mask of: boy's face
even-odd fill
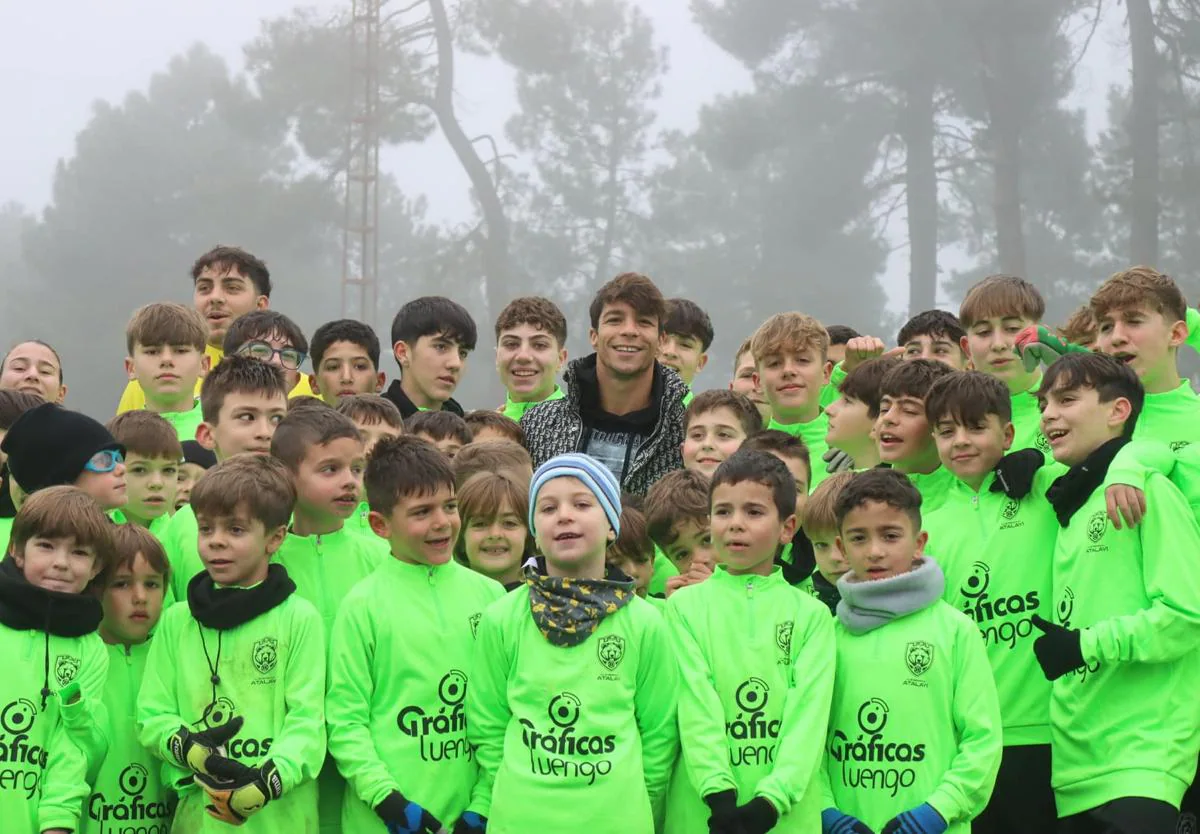
[[[287,398],[282,395],[271,396],[259,393],[245,392],[230,392],[225,398],[219,411],[217,423],[201,422],[195,437],[200,444],[214,452],[220,461],[241,453],[269,454],[271,441],[275,430],[287,413]]]
[[[888,578],[910,572],[916,559],[921,556],[928,535],[923,531],[916,531],[907,513],[880,502],[870,501],[850,511],[843,520],[840,534],[836,542],[846,558],[856,581],[870,581]]]
[[[962,348],[968,355],[977,370],[993,376],[1005,382],[1011,393],[1017,393],[1028,390],[1037,375],[1037,371],[1027,372],[1015,349],[1017,335],[1025,328],[1038,323],[1021,316],[1004,316],[977,321],[971,325],[962,341]]]
[[[719,407],[709,411],[693,415],[686,427],[684,440],[680,446],[685,468],[697,470],[711,477],[721,463],[737,451],[746,438],[746,434],[735,414],[729,407]]]
[[[145,523],[171,512],[174,508],[177,495],[180,463],[175,459],[163,457],[148,457],[130,452],[126,460],[126,501],[123,510],[128,517],[138,522]]]
[[[831,366],[822,360],[819,350],[813,346],[797,352],[765,354],[757,370],[756,380],[760,386],[775,418],[801,416],[818,408],[821,387],[828,382]]]
[[[455,340],[443,334],[420,336],[414,343],[397,342],[393,349],[402,369],[402,381],[405,390],[416,406],[424,408],[440,408],[445,401],[451,398],[464,372],[469,351]]]
[[[1129,365],[1135,372],[1149,393],[1161,393],[1177,384],[1176,351],[1188,335],[1186,321],[1171,321],[1144,304],[1108,310],[1099,320],[1097,343],[1099,350]]]
[[[704,350],[701,340],[691,335],[679,333],[665,333],[662,339],[659,352],[659,360],[662,364],[675,370],[686,384],[691,385],[697,373],[703,369],[707,363],[708,357]]]
[[[95,471],[85,468],[75,480],[74,485],[91,495],[106,512],[124,506],[127,499],[126,466],[123,460],[107,471]],[[106,453],[100,452],[88,464],[96,463],[99,468],[106,468],[111,464],[111,460]]]
[[[796,502],[795,513],[797,518],[801,517],[808,498],[811,475],[809,468],[801,458],[786,456],[772,452],[775,457],[784,463],[794,480],[796,493]]]
[[[849,565],[837,542],[837,533],[833,531],[806,531],[813,547],[814,555],[818,570],[824,578],[832,584],[836,584],[837,580],[850,569]]]
[[[364,454],[369,455],[377,443],[384,437],[396,437],[402,434],[402,429],[391,426],[383,422],[365,422],[356,420],[355,425],[363,436],[364,444]]]
[[[444,437],[439,439],[435,438],[431,435],[421,432],[415,432],[414,436],[424,439],[433,445],[450,459],[453,460],[463,445],[458,438],[451,436]]]
[[[681,574],[686,573],[697,563],[711,569],[716,563],[716,552],[713,545],[709,519],[686,519],[675,523],[670,530],[676,536],[671,543],[662,549],[664,553],[676,567]]]
[[[729,389],[744,395],[752,401],[759,410],[765,421],[770,417],[770,407],[763,395],[761,386],[757,383],[756,372],[756,365],[752,354],[747,351],[738,356],[733,380],[729,383]]]
[[[380,537],[388,540],[393,557],[405,563],[435,566],[451,561],[461,525],[454,489],[449,485],[441,485],[433,493],[402,496],[388,516],[371,510],[369,521],[372,530]]]
[[[635,591],[638,596],[646,597],[648,586],[653,574],[653,558],[645,558],[637,559],[621,556],[612,556],[611,561],[615,567],[635,581]]]
[[[177,486],[175,496],[175,510],[179,509],[190,501],[190,493],[196,482],[206,472],[205,468],[198,464],[184,462],[179,464],[179,469],[177,475]]]
[[[871,438],[875,422],[870,416],[867,403],[858,400],[843,393],[824,410],[828,421],[826,440],[828,446],[844,450],[848,448],[854,449],[860,447]]]
[[[966,370],[967,358],[960,345],[946,335],[932,334],[916,334],[903,346],[904,350],[902,356],[903,360],[924,359],[941,362],[957,370]]]
[[[747,574],[768,575],[773,569],[775,555],[781,545],[791,540],[796,528],[796,515],[781,519],[775,505],[772,491],[767,485],[751,481],[744,481],[733,484],[721,483],[714,488],[712,497],[711,530],[717,561],[725,565],[730,574]]]
[[[202,351],[189,344],[147,346],[137,343],[133,355],[124,361],[129,380],[136,380],[141,386],[149,404],[173,405],[182,401],[191,402],[194,394],[196,382],[209,368],[209,357]]]
[[[958,478],[977,489],[989,472],[993,470],[1011,446],[1014,438],[1014,428],[1012,422],[1002,422],[997,414],[987,414],[983,422],[972,425],[963,425],[947,415],[939,419],[934,429],[934,438],[941,463]]]
[[[328,405],[335,406],[342,397],[358,394],[373,394],[381,391],[385,380],[385,375],[377,370],[366,349],[358,344],[344,340],[331,343],[326,349],[320,364],[310,376],[310,386]]]
[[[26,542],[21,552],[13,552],[12,557],[30,584],[51,591],[74,594],[81,593],[100,570],[100,565],[95,547],[78,543],[74,537],[48,538],[34,536]]]
[[[35,342],[25,342],[16,346],[8,353],[0,370],[0,387],[35,394],[52,403],[61,403],[65,397],[67,389],[62,383],[62,370],[59,360],[50,348]]]
[[[1120,435],[1131,412],[1129,399],[1120,396],[1107,403],[1101,402],[1096,389],[1084,387],[1068,388],[1057,386],[1048,392],[1040,402],[1042,410],[1041,429],[1050,444],[1053,457],[1057,462],[1072,466],[1082,463],[1090,453],[1106,442]]]
[[[302,362],[303,355],[290,338],[277,331],[273,331],[269,333],[254,336],[238,348],[238,353],[258,358],[251,353],[252,347],[255,343],[266,344],[274,351],[269,358],[262,360],[280,369],[284,376],[287,390],[292,392],[299,383],[301,374],[299,367],[289,368],[283,362],[282,351],[294,351],[299,353]],[[289,363],[299,365],[300,361]]]
[[[599,501],[583,482],[574,477],[564,476],[547,481],[538,492],[534,515],[536,541],[550,568],[557,573],[568,576],[589,575],[598,570],[602,572],[605,549],[615,538],[615,534]]]
[[[828,361],[834,365],[842,363],[845,359],[847,347],[846,343],[835,344],[831,343],[827,349],[826,357]]]
[[[462,542],[469,566],[474,570],[492,578],[500,577],[511,573],[518,568],[524,554],[527,533],[525,521],[506,503],[498,515],[490,518],[476,517],[469,519],[462,527]]]
[[[880,413],[875,425],[875,432],[881,461],[887,463],[906,473],[932,471],[929,467],[937,468],[937,450],[927,418],[923,399],[908,395],[883,395],[880,402]]]
[[[553,335],[529,323],[523,323],[501,331],[496,347],[496,368],[502,384],[514,402],[540,402],[553,393],[559,371],[567,356],[566,350]]]
[[[305,513],[313,520],[328,523],[349,518],[359,506],[365,466],[365,457],[362,440],[354,438],[337,438],[326,443],[311,445],[300,462],[294,478],[297,494],[296,511]]]
[[[220,348],[230,324],[240,316],[253,311],[267,308],[270,299],[258,293],[253,282],[235,268],[227,272],[207,266],[194,281],[193,305],[204,317],[209,328],[208,345]]]
[[[246,508],[240,507],[232,515],[212,516],[197,512],[198,542],[199,556],[212,580],[219,585],[246,587],[265,580],[270,558],[278,549],[286,536],[286,525],[268,531],[261,520],[252,519]]]
[[[651,371],[658,355],[661,337],[658,320],[654,315],[637,313],[629,303],[622,301],[617,301],[604,305],[598,319],[598,327],[589,331],[590,345],[596,353],[598,363],[616,378],[630,379],[640,377]]]
[[[153,569],[140,551],[134,558],[132,567],[124,565],[118,568],[103,590],[102,601],[104,616],[100,628],[100,632],[105,641],[112,644],[134,645],[144,643],[161,616],[165,589],[165,577]]]

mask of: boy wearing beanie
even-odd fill
[[[676,721],[677,673],[660,614],[636,595],[632,579],[605,563],[606,548],[619,534],[621,505],[618,481],[604,465],[585,455],[573,453],[552,457],[536,471],[530,490],[530,527],[545,558],[545,574],[528,566],[525,587],[513,591],[485,611],[478,627],[474,669],[467,695],[468,738],[476,748],[480,773],[468,810],[485,820],[489,834],[537,831],[571,831],[585,820],[590,834],[648,834],[653,831],[679,744]]]

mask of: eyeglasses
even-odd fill
[[[252,341],[245,344],[237,351],[238,355],[246,356],[270,363],[277,355],[283,368],[290,370],[298,370],[306,358],[306,353],[294,348],[275,348],[263,341]]]
[[[84,465],[84,469],[91,472],[104,474],[113,471],[116,467],[124,462],[123,454],[118,450],[113,450],[109,449],[98,452]]]

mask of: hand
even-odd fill
[[[835,808],[827,808],[821,813],[822,829],[822,834],[875,834],[867,825],[856,818],[845,814]]]
[[[709,834],[741,834],[737,819],[737,796],[735,790],[728,789],[704,796],[704,801],[711,811],[708,823]]]
[[[480,815],[474,812],[468,811],[463,813],[455,823],[451,834],[479,834],[486,832],[487,822],[487,818]]]
[[[196,774],[193,781],[204,790],[210,803],[205,810],[212,817],[228,824],[240,826],[252,815],[262,810],[270,801],[280,798],[283,793],[281,778],[274,764],[269,760],[258,767],[249,767],[237,761],[213,755],[208,762],[210,776]]]
[[[178,765],[198,774],[211,775],[207,765],[213,758],[224,758],[224,745],[240,731],[244,722],[244,718],[237,716],[225,723],[201,732],[193,732],[183,725],[168,740],[168,748],[172,757]]]
[[[947,823],[931,805],[925,803],[909,811],[903,812],[885,824],[882,834],[943,834],[948,828]]]
[[[1088,352],[1086,348],[1067,342],[1042,325],[1031,325],[1019,333],[1015,342],[1015,350],[1022,360],[1027,371],[1031,373],[1041,364],[1050,365],[1063,355],[1072,352]]]
[[[1069,629],[1047,621],[1035,614],[1031,619],[1031,623],[1044,633],[1034,641],[1033,648],[1037,659],[1047,679],[1053,681],[1076,669],[1085,665],[1081,649],[1081,632],[1076,629]]]
[[[843,369],[847,374],[866,361],[882,356],[886,350],[886,346],[883,341],[875,337],[867,336],[860,336],[850,339],[845,346],[845,357],[842,362]]]
[[[449,834],[442,824],[426,810],[418,804],[407,799],[398,791],[392,791],[375,809],[376,813],[385,823],[388,834]]]
[[[1105,495],[1107,514],[1115,529],[1122,530],[1122,518],[1129,528],[1136,527],[1144,517],[1146,512],[1145,495],[1143,491],[1132,486],[1121,484],[1115,484],[1105,489]]]
[[[712,568],[705,564],[693,562],[686,572],[667,578],[664,595],[667,599],[676,591],[681,588],[704,581],[713,575]]]
[[[1020,500],[1028,496],[1032,488],[1036,474],[1046,461],[1038,449],[1023,449],[1004,456],[994,468],[996,478],[989,491],[1002,492],[1011,499]]]
[[[734,817],[740,834],[768,834],[778,821],[779,814],[769,800],[763,797],[756,797],[749,802],[737,808]]]
[[[826,473],[833,474],[845,471],[851,471],[854,466],[854,460],[845,452],[836,448],[831,448],[821,457],[826,464]]]

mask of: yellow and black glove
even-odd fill
[[[205,808],[209,815],[223,822],[237,826],[242,825],[249,817],[263,809],[268,802],[282,797],[283,789],[280,774],[270,759],[257,767],[250,767],[233,760],[221,757],[215,757],[208,762],[210,775],[195,775],[195,783],[205,791],[209,803]]]
[[[224,757],[224,745],[239,732],[244,722],[243,717],[236,717],[227,722],[202,732],[194,732],[183,726],[168,739],[168,749],[171,756],[178,765],[198,774],[209,775],[208,767],[210,760]]]

